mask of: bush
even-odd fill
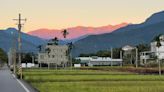
[[[0,63],[3,63],[8,61],[8,58],[6,53],[0,48]]]

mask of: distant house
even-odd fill
[[[161,37],[160,35],[160,40],[161,46],[159,48],[155,45],[157,45],[157,42],[153,41],[155,42],[151,42],[150,46],[151,44],[151,50],[149,51],[141,52],[140,55],[140,60],[142,65],[146,64],[148,61],[148,60],[153,59],[156,57],[158,57],[160,59],[164,59],[164,35],[162,35]]]
[[[155,52],[155,56],[156,54],[160,59],[164,59],[164,35],[162,35],[161,37],[160,35],[161,46],[159,48],[156,46],[157,42],[152,42],[151,45],[151,52]],[[158,54],[159,51],[159,56]]]
[[[38,62],[41,66],[41,64],[53,65],[62,66],[60,65],[65,66],[67,65],[69,60],[68,57],[68,46],[66,45],[57,45],[51,44],[50,42],[44,47],[44,51],[38,53]]]
[[[131,54],[131,51],[135,49],[135,47],[129,45],[125,45],[127,46],[122,47],[123,52],[124,50],[124,55]]]
[[[76,60],[80,60],[82,64],[83,63],[84,63],[88,65],[89,66],[104,66],[102,65],[106,66],[111,65],[109,66],[116,65],[114,66],[118,65],[116,66],[121,65],[122,65],[122,59],[112,59],[109,57],[100,57],[95,56],[91,57],[77,57]]]

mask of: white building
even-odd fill
[[[152,42],[151,45],[151,52],[154,52],[156,56],[157,55],[159,58],[160,59],[164,59],[164,39],[162,42],[161,40],[161,45],[158,49],[158,47],[156,47],[157,42]]]
[[[140,58],[141,64],[143,64],[147,63],[147,60],[154,59],[154,57],[158,56],[157,57],[157,58],[162,59],[164,59],[164,35],[162,35],[161,37],[160,35],[160,40],[161,46],[159,48],[155,45],[157,45],[157,42],[153,42],[149,45],[151,45],[151,50],[149,51],[141,52]]]
[[[67,53],[68,55],[68,46],[66,45],[57,45],[49,44],[45,46],[45,51],[43,52],[38,53],[38,63],[40,64],[44,63],[45,64],[51,65],[49,64],[62,65],[66,65],[68,62],[69,61],[68,57]]]
[[[108,65],[122,65],[122,61],[124,60],[120,59],[113,59],[109,57],[99,57],[96,56],[92,57],[80,57],[76,58],[76,60],[80,60],[82,62],[80,63],[85,63],[89,66],[95,66]]]

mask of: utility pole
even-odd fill
[[[69,53],[69,57],[71,69],[72,71],[72,57],[71,53]]]
[[[123,61],[122,50],[120,52],[120,59],[122,59],[122,61],[120,65],[121,65],[122,68],[123,64]]]
[[[112,61],[111,62],[111,66],[113,66],[113,48],[111,46],[111,57]]]
[[[159,59],[160,53],[159,52],[159,48],[157,48],[157,55],[158,53],[157,57],[158,67],[159,71],[159,75],[161,75],[161,63]]]
[[[136,58],[135,65],[136,63],[136,68],[138,68],[138,48],[137,47],[135,48],[136,52]]]
[[[19,69],[20,75],[21,80],[22,78],[22,73],[21,60],[21,51],[22,45],[21,38],[21,34],[22,24],[23,26],[22,21],[26,21],[26,19],[22,19],[21,16],[21,14],[19,14],[19,18],[17,19],[12,19],[18,22],[17,26],[18,24],[18,33],[19,31],[18,38],[18,58],[19,64],[18,62],[19,67],[20,71]]]

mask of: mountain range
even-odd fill
[[[8,52],[11,47],[13,47],[17,48],[18,40],[17,41],[18,37],[18,33],[17,29],[13,28],[7,28],[9,29],[1,30],[0,31],[0,44],[1,42],[0,47],[1,48],[5,51]],[[23,33],[21,33],[22,41],[22,51],[25,52],[34,52],[38,51],[37,46],[43,44],[47,43],[46,42],[45,40],[37,37],[33,36]]]
[[[59,41],[62,43],[60,44],[65,44],[67,42],[73,41],[74,43],[72,54],[74,57],[79,55],[81,54],[94,53],[100,50],[107,50],[111,48],[116,48],[121,47],[125,45],[132,45],[134,46],[140,44],[149,44],[155,36],[159,35],[160,34],[164,34],[164,11],[162,11],[157,13],[153,14],[142,23],[138,24],[130,24],[124,23],[122,24],[123,26],[116,27],[112,29],[110,28],[112,27],[102,27],[98,28],[88,27],[79,27],[70,28],[66,29],[68,30],[70,34],[68,36],[71,40]],[[55,36],[59,35],[59,38],[62,38],[61,31],[61,30],[56,31],[59,33],[54,33],[54,30],[50,30],[50,33],[45,30],[34,31],[30,33],[26,34],[27,33],[21,33],[22,37],[22,50],[28,52],[34,52],[38,50],[37,47],[39,45],[46,44],[47,40],[43,39],[41,39],[44,38],[49,39],[54,37]],[[4,30],[0,30],[0,48],[3,48],[7,53],[14,44],[13,43],[14,41],[17,46],[18,41],[17,43],[18,31],[14,28],[9,28]],[[41,35],[38,37],[29,35],[30,34],[35,32],[39,34]],[[91,34],[87,33],[91,31]],[[78,35],[78,34],[82,34],[83,35]],[[41,38],[39,38],[39,37],[43,37]],[[77,28],[77,33],[76,31]],[[46,34],[44,35],[41,34]]]
[[[69,36],[68,34],[67,39],[77,39],[82,37],[83,38],[87,36],[88,35],[98,34],[109,33],[113,31],[122,27],[124,27],[128,25],[128,23],[120,23],[122,24],[115,25],[111,25],[99,27],[87,27],[79,26],[70,28],[66,28],[69,33]],[[31,31],[26,34],[29,34],[35,36],[37,36],[44,39],[51,39],[55,37],[59,37],[57,38],[62,39],[64,40],[61,32],[65,29],[59,30],[55,29],[49,30],[51,29],[39,29],[37,30]]]
[[[110,33],[103,34],[97,35],[91,35],[74,43],[74,48],[72,52],[73,56],[77,56],[83,53],[84,54],[90,53],[94,53],[100,50],[106,50],[112,48],[110,47],[114,48],[121,47],[125,45],[132,45],[134,46],[140,44],[149,44],[155,36],[159,35],[160,34],[164,34],[164,11],[160,12],[159,12],[152,15],[144,22],[140,24],[132,24],[116,30]]]

